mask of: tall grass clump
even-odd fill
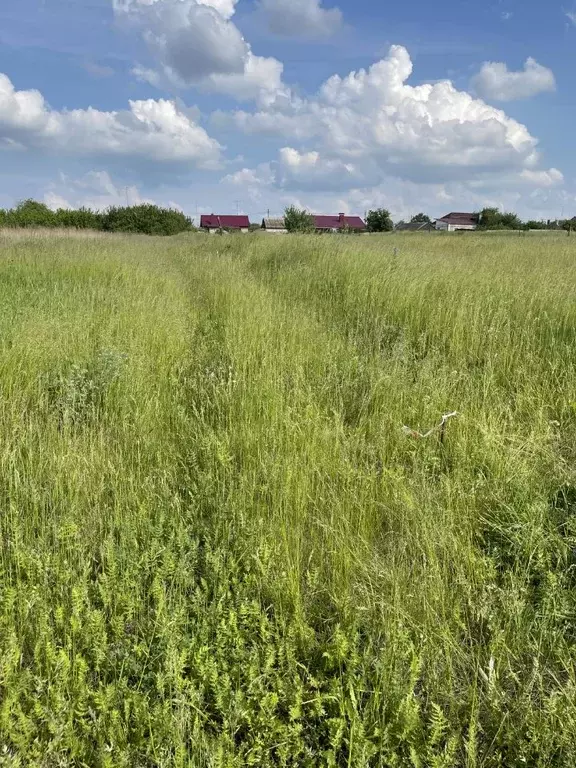
[[[79,240],[50,235],[0,240],[0,672],[0,766],[448,766],[573,766],[575,759],[576,456],[576,244],[569,238],[454,237],[282,237],[139,239],[114,236]],[[419,437],[455,410],[444,431]]]

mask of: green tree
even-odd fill
[[[386,209],[381,208],[381,209],[370,210],[367,215],[367,228],[369,232],[385,232],[392,231],[394,227],[389,211]]]
[[[307,211],[303,209],[299,209],[294,206],[290,206],[285,209],[284,215],[285,225],[288,232],[314,232],[315,226],[314,217]]]
[[[19,227],[55,227],[57,223],[55,213],[44,204],[31,199],[27,199],[17,204],[15,208],[8,212],[7,222],[8,226]]]
[[[511,212],[500,212],[497,208],[489,207],[484,209],[478,214],[479,218],[479,224],[478,228],[484,230],[502,230],[506,229],[515,230],[519,230],[523,228],[522,222],[516,214]]]
[[[569,219],[563,222],[563,229],[564,229],[570,232],[575,231],[576,231],[576,216],[571,219]]]
[[[427,215],[421,212],[411,218],[411,223],[427,223],[431,224],[432,223],[432,219]]]

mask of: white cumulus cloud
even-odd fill
[[[216,116],[217,121],[231,120],[237,128],[248,133],[263,133],[282,136],[308,144],[307,151],[318,151],[325,162],[337,160],[353,168],[356,175],[363,173],[372,183],[375,176],[387,174],[425,182],[472,178],[479,173],[497,173],[536,168],[538,163],[537,140],[531,136],[526,127],[503,112],[466,92],[457,90],[450,81],[412,86],[406,83],[412,72],[412,63],[406,48],[393,45],[387,57],[365,70],[354,71],[345,77],[334,75],[323,84],[313,99],[292,98],[253,112],[239,111],[226,118],[221,113]]]
[[[333,35],[342,25],[342,13],[339,8],[325,8],[321,5],[320,0],[260,0],[259,7],[267,22],[269,29],[276,34],[291,37],[327,37]]]
[[[282,98],[289,98],[289,91],[282,82],[283,64],[274,58],[257,56],[248,50],[242,73],[218,74],[213,74],[204,82],[203,87],[207,90],[232,96],[239,101],[249,101],[255,99],[264,107],[275,103]]]
[[[140,9],[144,31],[144,38],[153,53],[173,79],[178,78],[184,83],[195,83],[212,74],[242,73],[249,48],[237,27],[212,7],[196,2],[158,0],[152,5]]]
[[[133,73],[160,88],[165,82],[180,88],[193,86],[229,95],[239,100],[258,100],[264,104],[270,103],[280,91],[285,90],[282,81],[283,65],[276,58],[256,56],[232,20],[237,0],[114,0],[115,15],[128,27],[138,30],[155,62],[155,67],[136,66]]]
[[[536,170],[524,169],[520,175],[521,180],[539,188],[545,188],[554,187],[560,185],[564,182],[564,177],[561,171],[555,168],[551,168],[547,170]]]
[[[338,206],[337,210],[362,210],[379,202],[405,215],[407,211],[418,212],[427,200],[430,212],[441,216],[449,210],[476,210],[489,204],[531,209],[532,194],[540,190],[560,191],[565,179],[559,169],[541,167],[536,141],[526,127],[502,111],[445,81],[414,86],[407,84],[413,67],[405,48],[393,45],[387,57],[368,68],[329,78],[312,98],[290,97],[251,112],[217,113],[213,120],[222,124],[230,123],[246,133],[289,138],[291,144],[280,149],[275,159],[252,168],[245,168],[224,179],[267,201],[305,200]],[[547,205],[559,197],[549,196]],[[539,195],[538,209],[544,209]]]
[[[7,147],[33,148],[62,153],[130,157],[156,161],[189,163],[202,168],[218,167],[221,147],[193,118],[193,110],[184,110],[168,99],[130,101],[128,110],[121,111],[101,111],[93,108],[56,111],[52,110],[38,90],[17,91],[7,75],[0,73],[0,143]]]
[[[496,101],[510,101],[529,98],[544,92],[550,92],[556,90],[556,84],[553,72],[548,68],[540,64],[534,58],[528,58],[521,71],[509,71],[505,63],[497,62],[485,62],[482,66],[479,73],[473,78],[472,84],[476,91],[485,98]]]

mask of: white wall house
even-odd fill
[[[478,215],[471,213],[451,212],[445,216],[436,220],[436,229],[451,232],[461,230],[476,230],[478,226]]]

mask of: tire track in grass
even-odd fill
[[[292,307],[246,274],[241,262],[221,261],[207,268],[207,284],[222,286],[226,321],[227,355],[231,355],[234,386],[227,390],[227,420],[219,420],[215,439],[225,468],[220,484],[231,490],[221,514],[247,545],[242,556],[246,562],[252,547],[259,563],[267,551],[259,591],[262,600],[286,617],[297,616],[301,632],[313,630],[319,643],[302,662],[309,671],[317,653],[333,641],[339,622],[355,639],[349,648],[366,660],[383,639],[378,622],[383,616],[411,624],[408,612],[400,607],[402,578],[411,579],[419,552],[407,571],[406,551],[398,554],[398,543],[409,541],[404,510],[406,498],[393,498],[399,483],[381,481],[374,471],[361,471],[350,458],[350,432],[346,430],[339,415],[318,397],[328,372],[338,377],[349,351],[337,335],[328,334],[317,320]],[[396,536],[386,553],[391,558],[380,576],[375,568],[375,543],[382,542],[383,527]],[[397,511],[398,519],[382,515],[386,506]],[[393,670],[402,660],[394,654],[389,660]],[[368,713],[375,704],[371,696],[365,704]],[[229,538],[232,548],[238,552],[238,543]],[[394,710],[393,694],[386,703]],[[385,559],[377,557],[380,567]]]

